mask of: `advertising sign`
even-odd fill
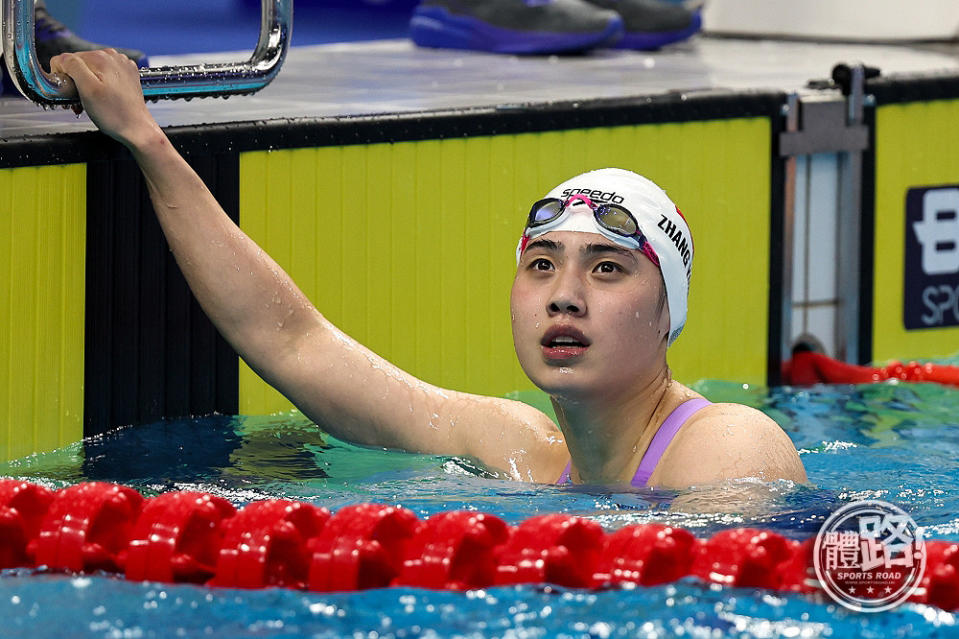
[[[959,185],[908,189],[906,200],[905,267],[903,316],[906,329],[911,330],[959,326]]]

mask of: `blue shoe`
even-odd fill
[[[62,23],[51,16],[43,5],[38,3],[35,10],[35,37],[37,56],[39,63],[44,69],[49,71],[50,59],[59,53],[86,51],[108,48],[109,45],[94,44],[77,36]],[[112,47],[136,62],[138,67],[143,68],[149,66],[148,58],[142,51],[117,47]]]
[[[463,49],[512,54],[545,54],[582,51],[614,45],[624,34],[624,22],[617,12],[596,7],[584,0],[423,0],[415,9],[410,23],[411,37],[418,46]]]
[[[39,0],[36,5],[35,12],[35,42],[38,61],[43,69],[49,71],[51,58],[61,53],[94,50],[108,48],[107,46],[93,43],[78,37],[62,23],[51,16],[47,10],[43,1]],[[4,92],[17,96],[21,95],[11,80],[3,62],[0,72],[2,79],[0,83],[0,95]],[[149,66],[148,58],[144,53],[137,50],[116,47],[117,51],[134,60],[141,69]]]
[[[663,2],[674,4],[678,4],[683,6],[691,11],[698,11],[702,9],[705,4],[705,0],[660,0]]]
[[[597,7],[617,11],[624,21],[626,34],[614,47],[641,50],[654,50],[689,38],[701,29],[701,15],[699,9],[692,10],[680,3],[663,0],[586,0]]]

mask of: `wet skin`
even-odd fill
[[[665,306],[662,279],[658,268],[639,252],[622,248],[598,234],[563,231],[548,233],[530,242],[518,266],[511,293],[511,310],[514,344],[521,366],[534,383],[552,396],[574,400],[621,401],[655,379],[666,375],[666,338],[669,328],[669,314]]]

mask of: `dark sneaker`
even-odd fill
[[[614,11],[602,9],[583,0],[423,0],[415,9],[410,23],[411,37],[418,46],[465,49],[514,54],[544,54],[581,51],[610,46],[622,37],[624,27],[622,18]]]
[[[108,48],[107,46],[93,43],[78,37],[63,24],[51,16],[42,2],[38,1],[35,10],[35,42],[38,61],[45,70],[49,71],[51,58],[58,54],[66,52],[75,52]],[[14,85],[7,72],[5,63],[0,59],[2,82],[0,82],[0,93],[16,96],[21,95]],[[150,65],[148,59],[144,53],[137,50],[116,47],[117,51],[134,60],[139,67],[144,68]]]
[[[44,6],[37,6],[35,12],[35,26],[37,58],[41,66],[48,71],[51,58],[61,53],[94,50],[108,48],[108,45],[95,44],[77,36],[62,23],[51,16]],[[149,65],[147,55],[137,50],[113,47],[119,52],[125,55],[137,63],[138,67],[144,68]]]
[[[659,0],[586,0],[595,6],[617,11],[624,21],[626,34],[614,47],[643,50],[653,50],[689,38],[701,29],[701,16],[699,10],[691,10],[678,3]]]

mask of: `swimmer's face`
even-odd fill
[[[545,234],[530,242],[519,263],[511,292],[511,310],[514,344],[521,366],[534,383],[549,394],[574,399],[612,399],[633,393],[638,385],[647,383],[664,369],[669,320],[660,270],[638,251],[625,249],[595,233],[558,231]]]

